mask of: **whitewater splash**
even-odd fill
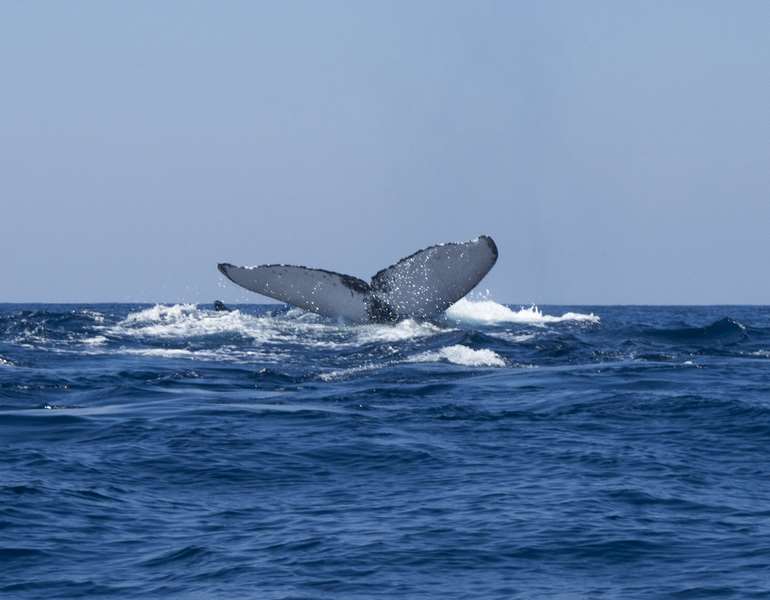
[[[236,311],[228,312],[217,312],[203,309],[191,304],[178,304],[173,306],[157,305],[150,308],[128,314],[126,318],[107,330],[110,335],[123,337],[144,338],[189,338],[233,334],[250,338],[258,342],[282,341],[287,343],[286,333],[273,325],[272,320],[268,317],[256,317]]]
[[[333,370],[319,375],[320,379],[328,382],[342,379],[365,372],[373,371],[406,363],[437,363],[446,362],[461,366],[484,367],[506,367],[506,361],[499,355],[490,349],[482,349],[476,350],[461,344],[443,347],[437,351],[424,352],[398,360],[392,360],[381,363],[369,362],[350,368]]]
[[[350,326],[296,309],[277,315],[270,313],[255,315],[237,310],[222,312],[204,309],[192,304],[178,304],[169,306],[159,305],[129,314],[114,326],[104,328],[103,332],[111,337],[136,338],[184,339],[217,336],[235,336],[248,339],[257,344],[293,344],[311,347],[336,349],[374,343],[392,343],[432,336],[449,330],[430,323],[406,320],[393,324],[370,324]],[[83,341],[88,344],[99,345],[106,339],[103,334]],[[183,352],[166,352],[157,355],[182,357]]]
[[[357,327],[357,335],[358,341],[362,343],[385,342],[395,342],[430,336],[449,330],[442,329],[434,324],[407,319],[391,325],[380,324],[376,325],[365,325]]]
[[[407,362],[439,362],[444,361],[459,365],[468,366],[477,366],[504,367],[506,364],[504,359],[492,350],[486,349],[475,350],[466,346],[461,344],[441,348],[437,351],[431,351],[419,354],[408,359]]]
[[[522,307],[517,312],[506,306],[488,299],[474,300],[463,298],[449,308],[446,312],[447,317],[454,321],[489,325],[511,323],[515,324],[538,325],[559,323],[568,321],[598,323],[601,319],[592,313],[586,314],[582,313],[568,312],[560,316],[545,315],[535,304],[528,308]]]
[[[351,325],[294,308],[254,313],[248,309],[236,309],[228,312],[216,311],[193,304],[156,305],[130,312],[118,321],[105,321],[105,316],[93,310],[86,314],[93,322],[77,342],[77,350],[69,347],[70,336],[51,351],[90,354],[121,354],[173,359],[193,359],[210,361],[284,363],[299,349],[323,351],[324,362],[334,356],[326,351],[343,351],[343,356],[356,357],[360,362],[344,369],[323,367],[321,378],[327,380],[344,378],[353,374],[406,363],[445,363],[473,367],[503,367],[512,364],[492,349],[473,349],[456,337],[447,344],[440,336],[460,336],[464,328],[482,326],[495,328],[485,334],[512,343],[527,342],[541,333],[513,328],[509,325],[542,326],[570,321],[596,323],[600,318],[592,314],[568,313],[558,316],[545,314],[535,306],[516,310],[487,299],[473,300],[463,299],[450,308],[445,319],[435,322],[422,322],[409,319],[394,323]],[[0,367],[13,365],[0,356]]]
[[[463,299],[450,308],[445,318],[432,322],[405,320],[394,323],[376,323],[353,325],[293,308],[243,308],[224,312],[193,304],[156,305],[125,312],[120,316],[92,309],[83,309],[52,318],[46,311],[31,317],[26,315],[15,324],[11,334],[15,342],[24,347],[45,349],[55,353],[122,354],[165,358],[277,363],[284,362],[296,352],[316,349],[322,352],[316,357],[323,362],[357,360],[355,368],[372,361],[371,369],[384,364],[384,360],[400,362],[442,362],[470,366],[501,366],[508,363],[492,350],[477,350],[463,345],[463,330],[484,326],[486,335],[510,343],[526,342],[541,335],[541,331],[523,330],[518,325],[542,326],[569,321],[599,322],[594,314],[567,313],[559,316],[545,314],[536,307],[514,310],[487,299],[473,300]],[[0,367],[16,367],[12,360],[1,355]],[[76,333],[67,329],[71,318],[80,330]]]
[[[108,333],[133,337],[157,337],[166,338],[207,336],[221,334],[238,334],[263,342],[275,341],[283,343],[294,341],[313,344],[321,337],[335,336],[334,345],[349,342],[354,343],[395,342],[434,335],[451,330],[428,322],[420,322],[410,319],[391,324],[371,324],[348,326],[295,308],[279,315],[267,314],[258,316],[235,310],[226,313],[203,309],[193,304],[159,305],[131,313],[114,327],[107,329]],[[447,310],[446,315],[451,321],[486,325],[507,324],[539,325],[560,323],[569,321],[597,323],[600,319],[597,315],[570,312],[557,316],[544,314],[537,306],[515,310],[488,299],[478,300],[462,299]]]
[[[226,334],[236,334],[249,337],[258,342],[293,342],[325,345],[330,343],[336,346],[347,343],[360,344],[382,342],[395,342],[430,336],[451,330],[444,326],[409,319],[392,324],[370,324],[349,326],[294,308],[285,313],[276,315],[269,313],[257,316],[237,310],[222,312],[203,309],[193,304],[158,305],[129,314],[115,326],[104,329],[108,334],[132,337],[186,338]],[[506,324],[539,325],[560,323],[569,321],[597,323],[600,319],[597,315],[570,312],[557,316],[544,314],[538,307],[522,308],[517,311],[489,299],[477,300],[461,299],[445,313],[449,320],[460,323],[489,325]],[[101,337],[89,342],[98,343],[104,341]]]

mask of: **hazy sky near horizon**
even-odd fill
[[[500,260],[482,285],[498,301],[522,303],[770,303],[770,36],[770,1],[731,2],[688,1],[672,2],[120,2],[2,3],[0,10],[0,302],[101,301],[229,302],[266,300],[223,281],[215,263],[256,264],[280,262],[322,267],[366,278],[421,246],[491,234],[500,248]]]

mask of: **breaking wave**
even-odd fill
[[[106,331],[113,336],[136,338],[156,338],[173,339],[206,338],[214,336],[229,338],[246,338],[256,344],[301,344],[305,346],[333,347],[344,341],[339,338],[339,327],[335,324],[305,317],[306,313],[283,314],[276,316],[269,312],[261,315],[256,315],[236,310],[225,312],[204,309],[191,304],[178,304],[170,306],[159,305],[133,313]]]
[[[540,325],[568,322],[599,323],[599,317],[595,315],[570,312],[557,316],[545,314],[536,306],[515,310],[490,300],[475,300],[461,299],[446,312],[448,321],[442,327],[434,323],[406,320],[393,324],[372,324],[348,326],[296,309],[276,314],[270,313],[255,315],[237,310],[222,312],[207,310],[192,304],[158,305],[129,314],[114,326],[103,328],[107,335],[134,338],[193,338],[219,335],[247,337],[256,343],[300,343],[304,345],[324,347],[341,347],[375,343],[393,343],[425,338],[452,331],[451,322],[485,325],[503,325],[507,324]],[[83,341],[92,345],[102,345],[106,338],[101,334]],[[505,334],[515,341],[529,338],[515,336],[521,334]],[[454,360],[471,360],[457,357],[453,355]],[[452,358],[442,357],[452,362]]]
[[[116,325],[107,331],[113,335],[136,337],[184,338],[228,334],[236,334],[253,338],[264,342],[284,337],[280,331],[274,326],[270,317],[258,317],[246,314],[238,310],[227,312],[219,312],[201,309],[192,304],[179,304],[171,306],[158,305],[136,312],[130,313]],[[303,323],[302,327],[314,327],[314,324]]]
[[[169,338],[191,338],[221,335],[235,335],[250,338],[255,342],[266,343],[300,343],[304,345],[339,347],[381,342],[396,342],[435,335],[444,330],[431,323],[406,320],[393,324],[371,324],[352,326],[343,326],[333,321],[296,309],[277,315],[270,313],[255,315],[236,310],[224,312],[203,309],[191,304],[159,305],[128,314],[127,317],[106,331],[113,336]],[[90,344],[102,344],[105,336],[97,336],[83,341]]]
[[[463,298],[449,308],[446,312],[447,317],[455,321],[473,324],[474,323],[490,325],[494,324],[505,323],[536,325],[559,323],[568,321],[598,323],[601,319],[592,313],[586,314],[582,313],[568,312],[560,316],[556,316],[544,314],[537,306],[533,305],[528,308],[522,307],[517,311],[489,299],[475,300]]]
[[[24,311],[17,320],[4,318],[6,333],[31,348],[40,348],[58,354],[117,355],[176,360],[212,361],[249,364],[284,364],[290,369],[303,367],[289,364],[297,352],[337,352],[336,356],[326,355],[331,364],[319,363],[321,380],[331,380],[399,364],[436,362],[479,367],[500,367],[522,362],[507,356],[515,345],[539,339],[542,334],[556,333],[542,330],[542,326],[567,322],[599,322],[596,315],[569,312],[558,316],[545,314],[535,306],[515,310],[487,299],[475,300],[462,299],[447,311],[446,318],[431,322],[407,319],[399,322],[352,325],[293,308],[241,306],[229,311],[215,311],[211,307],[186,303],[120,308],[87,308],[62,312]],[[564,341],[550,340],[546,352],[564,352]],[[0,366],[15,366],[13,359],[2,356]],[[537,326],[537,331],[522,329],[520,325]]]
[[[459,365],[468,366],[479,366],[504,367],[506,364],[504,359],[492,350],[486,349],[475,350],[464,345],[459,344],[441,348],[437,351],[431,351],[419,354],[409,359],[409,362],[439,362],[444,361]]]
[[[419,322],[409,319],[393,324],[378,324],[358,326],[357,331],[358,340],[362,343],[383,342],[394,342],[430,336],[445,331],[431,323]]]

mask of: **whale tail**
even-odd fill
[[[391,321],[408,318],[428,319],[441,313],[475,287],[494,265],[498,257],[498,249],[490,236],[482,236],[468,242],[439,244],[418,251],[374,275],[369,283],[355,277],[326,270],[290,265],[265,265],[253,267],[240,267],[227,263],[219,263],[218,268],[228,279],[249,290],[324,316],[341,317],[354,322]]]

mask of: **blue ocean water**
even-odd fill
[[[150,597],[207,598],[770,598],[770,307],[506,307],[487,300],[463,301],[438,323],[349,326],[291,309],[252,305],[221,313],[203,305],[0,305],[0,594],[3,598]]]

